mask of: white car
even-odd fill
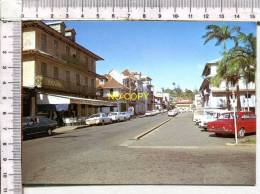
[[[112,122],[111,118],[108,117],[106,113],[99,113],[91,115],[87,120],[86,118],[86,125],[97,125],[101,124],[104,125],[102,124],[112,123]]]
[[[124,116],[120,113],[122,112],[112,112],[108,114],[108,116],[113,122],[117,122],[122,121],[124,120]]]
[[[146,111],[145,114],[145,116],[153,116],[154,114],[154,112],[150,111]]]
[[[199,122],[199,127],[204,128],[206,131],[207,127],[208,122],[216,121],[221,114],[222,113],[228,110],[215,109],[211,109],[213,110],[205,110],[203,115],[200,117]]]
[[[207,112],[205,114],[201,116],[199,124],[199,127],[204,128],[206,131],[207,127],[208,122],[211,122],[217,120],[218,116],[218,115],[217,113]]]
[[[196,124],[200,124],[199,123],[204,112],[203,110],[195,110],[193,113],[193,120]]]
[[[131,113],[127,112],[122,112],[120,113],[123,118],[123,120],[130,120],[131,118]]]
[[[176,116],[178,114],[178,110],[177,109],[173,109],[168,111],[168,116]]]

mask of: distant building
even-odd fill
[[[179,99],[175,101],[175,107],[179,109],[192,110],[193,108],[193,101],[191,100],[181,99]]]
[[[130,91],[129,88],[120,83],[114,79],[111,75],[108,74],[103,77],[105,78],[98,78],[97,81],[97,94],[99,99],[105,100],[109,101],[114,104],[114,106],[108,107],[100,107],[99,110],[101,112],[107,113],[112,112],[123,112],[127,111],[129,107],[129,103],[127,100],[121,99],[115,99],[120,95],[128,93]]]
[[[169,93],[161,92],[156,92],[155,95],[155,108],[158,109],[168,109],[170,106],[171,102],[171,98]]]
[[[211,84],[210,81],[217,73],[217,60],[209,62],[205,65],[202,75],[204,79],[200,87],[200,91],[202,98],[202,106],[204,107],[217,108],[227,108],[227,102],[226,95],[228,91],[227,92],[226,82],[223,80],[219,86],[220,87],[216,87]],[[255,83],[251,83],[253,82],[247,84],[243,78],[242,77],[239,81],[240,97],[241,107],[244,111],[248,108],[252,110],[256,109],[255,108],[256,97],[255,94]],[[236,94],[236,89],[234,85],[228,84],[229,89],[230,101],[232,100],[232,92],[233,90]]]
[[[150,77],[142,75],[142,73],[140,72],[132,72],[127,69],[120,73],[115,70],[110,71],[108,74],[110,76],[116,81],[120,84],[127,88],[128,88],[128,92],[132,94],[134,93],[138,94],[139,93],[146,93],[148,94],[147,98],[143,97],[139,98],[140,99],[132,100],[128,101],[127,106],[127,107],[132,108],[135,114],[144,114],[147,110],[151,110],[155,107],[153,102],[154,98],[153,91],[153,86],[151,83],[152,79]]]
[[[195,108],[197,109],[202,108],[203,103],[202,96],[201,94],[195,94],[194,97],[194,102],[193,103]]]

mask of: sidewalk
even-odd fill
[[[65,126],[59,127],[53,130],[53,133],[57,133],[56,134],[69,132],[74,130],[87,127],[87,125],[76,125],[74,126]]]
[[[60,133],[65,133],[70,132],[77,129],[89,127],[86,125],[76,125],[74,126],[65,126],[59,127],[53,130],[53,133],[59,134]],[[141,118],[146,116],[144,115],[140,115],[132,117],[132,119]]]

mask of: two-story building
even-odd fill
[[[76,33],[74,29],[66,29],[65,22],[58,22],[46,23],[39,21],[25,21],[23,24],[23,47],[22,54],[23,76],[23,116],[34,116],[38,114],[46,114],[50,117],[55,117],[60,114],[67,116],[84,116],[92,114],[97,111],[97,107],[104,106],[112,106],[110,102],[96,99],[96,78],[101,76],[96,73],[96,62],[104,59],[77,43],[75,39]]]
[[[111,112],[123,112],[128,111],[129,105],[129,100],[128,102],[125,98],[124,100],[124,94],[128,93],[130,90],[129,88],[120,83],[111,76],[112,75],[106,74],[108,75],[104,75],[104,78],[99,78],[95,81],[97,81],[97,91],[99,98],[100,99],[109,101],[112,103],[114,103],[114,106],[108,107],[100,107],[100,112],[108,113]]]
[[[215,61],[208,62],[205,66],[202,74],[203,80],[203,81],[200,87],[200,91],[202,98],[202,106],[204,107],[217,108],[227,108],[227,93],[229,93],[230,101],[231,103],[232,99],[232,92],[236,93],[236,89],[235,85],[228,83],[228,86],[225,80],[222,81],[218,87],[214,86],[211,84],[211,80],[217,73],[217,64],[218,60],[213,60]],[[239,81],[239,86],[240,98],[241,106],[242,110],[254,110],[255,108],[256,97],[255,94],[255,83],[252,82],[248,83],[242,78]]]

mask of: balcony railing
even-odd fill
[[[62,80],[52,78],[44,76],[36,76],[35,82],[37,87],[41,88],[50,89],[63,92],[75,94],[82,96],[96,96],[96,88],[90,88],[86,86],[78,85],[75,83],[70,82]]]

